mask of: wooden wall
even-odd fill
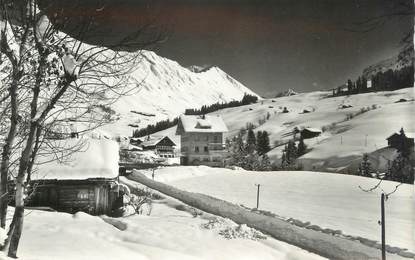
[[[103,214],[110,215],[115,206],[123,206],[121,205],[116,205],[118,197],[123,195],[118,193],[116,188],[114,188],[115,182],[113,181],[99,181],[95,182],[87,181],[62,181],[44,182],[35,182],[30,186],[35,189],[33,195],[26,204],[29,206],[47,206],[63,212],[74,213],[80,211],[95,215],[99,215]]]

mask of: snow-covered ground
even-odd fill
[[[158,169],[155,173],[155,180],[165,182],[184,190],[206,194],[234,203],[243,205],[252,208],[256,207],[256,184],[261,184],[259,209],[272,212],[285,219],[292,218],[330,229],[341,230],[344,235],[358,236],[380,242],[380,227],[378,223],[380,216],[380,189],[369,193],[364,192],[358,187],[369,188],[376,184],[377,180],[355,176],[312,172],[252,172],[240,170],[200,167],[171,167]],[[414,201],[414,186],[405,184],[401,186],[386,202],[386,241],[388,245],[407,249],[411,252],[415,252],[414,227],[415,206]],[[381,188],[387,192],[393,190],[398,183],[385,181],[381,184]],[[143,171],[144,175],[151,176],[151,172]]]
[[[167,259],[188,260],[235,259],[250,260],[254,259],[295,260],[305,259],[318,260],[324,258],[269,237],[257,239],[249,234],[257,234],[259,233],[247,227],[238,227],[233,221],[212,217],[195,217],[188,212],[178,210],[161,201],[160,203],[154,203],[151,215],[139,215],[107,220],[123,230],[118,229],[100,218],[80,212],[73,215],[65,213],[26,210],[24,228],[18,253],[19,259],[30,260],[130,260],[158,260]],[[248,238],[236,238],[228,239],[218,233],[234,235],[234,231]]]
[[[293,136],[288,134],[296,127],[309,127],[325,130],[320,137],[305,140],[306,145],[313,150],[300,158],[306,169],[327,170],[331,171],[340,170],[360,162],[364,152],[370,153],[388,145],[385,139],[402,127],[408,133],[415,133],[415,125],[413,116],[415,112],[414,93],[413,87],[394,91],[375,92],[356,95],[326,98],[329,92],[316,92],[304,93],[292,96],[263,100],[251,105],[225,109],[212,113],[221,114],[229,130],[226,136],[231,137],[237,134],[241,128],[245,128],[248,123],[252,123],[258,126],[254,131],[266,130],[270,135],[271,148],[276,141],[284,143]],[[170,136],[176,143],[180,144],[180,137],[175,135],[175,127],[157,133]],[[283,146],[272,149],[268,154],[272,160],[277,160],[281,157]],[[259,126],[258,121],[266,117],[269,112],[270,118],[263,124]],[[363,109],[368,107],[371,109],[367,112],[357,115]],[[348,108],[338,108],[343,104],[352,106]],[[281,113],[284,107],[288,109],[290,113]],[[401,99],[405,99],[409,102],[394,103]],[[348,115],[356,115],[350,120],[345,120]],[[304,108],[312,112],[303,114]]]

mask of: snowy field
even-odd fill
[[[258,259],[271,260],[300,260],[304,259],[319,260],[324,258],[285,243],[269,238],[256,240],[247,238],[240,238],[228,239],[218,233],[224,230],[237,228],[236,224],[230,221],[217,218],[212,216],[206,217],[196,217],[185,211],[180,211],[169,205],[173,204],[162,201],[153,205],[151,215],[137,215],[109,220],[123,230],[118,229],[100,218],[80,212],[74,215],[63,213],[26,210],[24,228],[18,255],[20,259],[29,260],[158,260],[166,259],[189,260],[235,259],[248,260]],[[205,228],[212,218],[219,221],[216,225]],[[241,231],[250,234],[257,232],[245,226]],[[5,259],[5,257],[0,253],[0,259]]]
[[[272,212],[285,219],[292,218],[330,229],[341,230],[344,235],[358,236],[379,242],[381,230],[378,221],[380,217],[380,189],[370,193],[363,192],[359,187],[369,188],[376,184],[378,180],[354,176],[312,172],[252,172],[241,170],[232,170],[200,166],[198,167],[173,167],[157,169],[155,173],[155,180],[167,183],[181,189],[210,195],[237,204],[252,208],[256,207],[256,184],[261,184],[259,209]],[[415,252],[414,227],[415,206],[413,197],[414,191],[414,185],[403,185],[386,201],[386,241],[388,245],[407,249],[411,252]],[[380,187],[387,192],[393,190],[397,183],[384,181]],[[150,177],[152,172],[139,171]]]

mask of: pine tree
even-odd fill
[[[281,163],[280,167],[281,169],[285,169],[289,166],[288,165],[286,154],[287,147],[286,145],[283,151],[281,159]]]
[[[299,166],[296,160],[298,156],[297,155],[297,148],[295,142],[292,140],[290,140],[286,146],[285,144],[281,161],[281,168],[290,170],[297,169]]]
[[[294,165],[297,158],[297,148],[295,142],[292,140],[290,140],[287,145],[286,156],[287,161],[289,165]]]
[[[363,158],[361,164],[359,166],[359,172],[361,176],[370,177],[372,177],[370,173],[372,168],[371,167],[371,162],[369,161],[369,157],[367,153],[365,153],[364,155],[363,153]]]
[[[268,158],[267,154],[263,154],[260,158],[260,165],[258,170],[263,171],[270,171],[271,169],[271,163],[269,157]]]
[[[244,166],[245,159],[247,155],[247,153],[244,142],[243,143],[242,135],[240,134],[233,138],[233,140],[231,150],[231,156],[232,164],[237,166],[242,167]]]
[[[259,155],[261,155],[265,154],[271,150],[269,140],[269,136],[267,132],[268,131],[258,131],[257,134],[257,151]]]
[[[297,150],[297,156],[299,157],[303,155],[307,152],[307,147],[305,143],[304,144],[304,139],[301,137],[299,141],[298,147]]]
[[[393,161],[390,168],[389,175],[387,179],[399,182],[408,183],[412,184],[414,180],[414,169],[412,166],[410,159],[405,157],[400,153],[398,155]]]
[[[252,128],[251,127],[248,131],[247,135],[247,139],[246,144],[247,142],[247,147],[248,153],[254,153],[256,149],[256,138],[254,132]]]

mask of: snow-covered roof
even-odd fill
[[[50,179],[67,180],[82,180],[98,178],[114,178],[118,176],[119,166],[118,167],[119,157],[119,150],[118,143],[112,140],[103,139],[81,138],[75,138],[73,139],[59,140],[59,146],[66,154],[71,149],[80,147],[79,150],[68,155],[62,160],[56,160],[56,154],[44,156],[39,158],[39,163],[40,163],[32,174],[32,180]]]
[[[142,147],[154,146],[156,145],[165,138],[167,138],[175,145],[174,143],[169,137],[165,136],[151,136],[149,139],[145,138],[141,139],[144,141],[140,144]]]
[[[415,137],[415,133],[411,132],[404,132],[407,139],[408,138],[413,138]],[[388,139],[394,136],[399,136],[402,134],[398,131],[396,132],[395,132],[387,138],[385,139]]]
[[[185,132],[225,132],[229,131],[223,120],[219,115],[207,115],[203,116],[195,115],[181,115],[180,118],[181,123]]]
[[[320,133],[323,131],[320,129],[307,127],[306,128],[302,129],[310,132]]]

